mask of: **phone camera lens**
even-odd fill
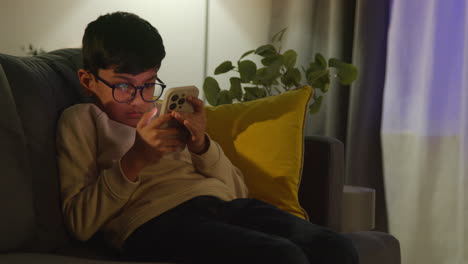
[[[170,104],[169,108],[171,109],[169,110],[174,110],[177,106],[177,104],[176,103],[172,103],[173,104]]]
[[[179,96],[177,95],[175,95],[171,97],[172,102],[173,101],[177,101],[179,98]]]
[[[178,102],[179,105],[181,105],[185,103],[185,99],[183,98],[181,98]]]

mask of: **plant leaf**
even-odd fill
[[[276,62],[279,63],[283,64],[283,55],[278,54],[274,54],[276,55],[269,56],[262,59],[261,61],[264,66],[268,66]]]
[[[241,83],[241,79],[236,77],[232,77],[231,79],[230,77],[230,84],[231,84],[229,92],[232,99],[236,99],[240,101],[242,98],[243,90],[242,92]]]
[[[263,45],[259,47],[255,50],[255,54],[259,55],[263,57],[266,57],[271,56],[277,54],[276,48],[272,45],[270,44],[266,44],[268,45]]]
[[[322,88],[319,89],[324,93],[327,93],[329,89],[330,85],[330,82],[328,78],[328,82],[326,81],[324,81],[324,84]]]
[[[257,69],[256,65],[253,61],[249,60],[245,60],[243,61],[239,61],[238,63],[238,67],[240,75],[241,81],[244,83],[248,83],[254,79],[256,74]]]
[[[220,91],[219,85],[218,83],[215,79],[211,77],[206,77],[203,86],[203,90],[206,98],[209,104],[213,106],[215,106],[217,105],[217,101],[218,95]]]
[[[323,98],[323,96],[319,96],[316,98],[314,98],[314,102],[313,103],[309,105],[309,110],[310,114],[314,114],[318,113],[321,107],[322,102]]]
[[[266,71],[267,68],[265,67],[264,67],[257,69],[256,75],[255,78],[254,82],[255,81],[260,81],[265,79]]]
[[[326,60],[322,54],[320,53],[316,53],[315,57],[315,61],[319,66],[320,64],[321,69],[323,69],[327,68],[327,64]]]
[[[275,42],[276,38],[278,38],[278,42],[281,42],[282,38],[284,34],[287,29],[287,28],[288,27],[284,28],[278,32],[273,36],[271,41],[274,42]]]
[[[239,61],[240,60],[246,56],[247,56],[255,52],[255,50],[251,50],[246,52],[240,57]]]
[[[313,72],[327,69],[327,63],[325,59],[320,53],[316,53],[315,56],[315,61],[310,63],[308,68],[305,72],[306,76],[311,72]]]
[[[262,98],[266,97],[267,94],[265,89],[261,88],[258,88],[257,93],[258,98]]]
[[[220,74],[225,73],[235,68],[232,64],[232,62],[230,61],[226,61],[222,63],[215,69],[214,74],[216,75]]]
[[[265,97],[266,95],[266,90],[258,87],[245,87],[244,90],[245,90],[244,99],[245,101],[249,101]]]
[[[325,87],[326,83],[329,83],[329,71],[328,69],[326,70],[320,70],[312,72],[309,72],[306,77],[307,77],[307,82],[314,88],[321,89],[321,90]]]
[[[246,87],[244,88],[245,92],[243,98],[244,101],[251,101],[257,99],[254,92],[250,89],[252,88],[256,88],[254,87]]]
[[[283,54],[284,60],[284,64],[287,69],[291,69],[295,66],[297,58],[297,52],[291,49],[289,50],[288,50]]]
[[[300,86],[301,74],[298,68],[294,68],[286,71],[281,78],[281,82],[288,87],[292,87],[293,86],[297,87]]]
[[[251,101],[257,99],[256,97],[255,99],[255,96],[249,93],[244,93],[243,100],[244,102]]]
[[[225,90],[222,90],[218,93],[217,98],[217,105],[230,104],[232,104],[232,98],[229,91]]]
[[[254,81],[255,82],[257,81],[266,86],[272,85],[275,80],[283,74],[280,73],[281,65],[282,67],[282,62],[280,62],[276,61],[267,67],[260,68],[257,72]]]
[[[270,81],[271,82],[278,78],[278,77],[282,75],[280,71],[280,70],[283,65],[283,64],[282,60],[277,60],[275,61],[267,67],[266,68],[266,80]]]
[[[341,84],[346,85],[348,85],[352,83],[357,78],[358,72],[357,68],[352,64],[346,63],[340,60],[334,58],[330,58],[329,63],[330,67],[333,67],[337,69],[337,74]]]

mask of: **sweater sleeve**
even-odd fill
[[[65,222],[72,234],[78,239],[84,241],[92,237],[100,228],[103,224],[119,212],[139,185],[139,182],[130,182],[123,173],[120,166],[120,160],[115,160],[107,168],[101,169],[97,167],[97,137],[95,121],[90,112],[69,111],[65,110],[59,121],[57,133],[57,159],[60,177],[62,201],[62,210]]]
[[[248,191],[244,181],[242,172],[235,166],[231,162],[224,153],[222,149],[217,142],[213,141],[207,134],[206,138],[209,146],[207,151],[200,155],[193,153],[191,155],[192,162],[196,170],[207,177],[218,178],[228,186],[238,198],[243,198],[247,197]]]

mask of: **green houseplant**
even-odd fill
[[[309,107],[309,111],[313,114],[319,111],[324,95],[328,92],[330,85],[330,80],[336,77],[341,84],[348,85],[352,83],[357,77],[358,72],[356,66],[331,57],[328,61],[320,53],[316,53],[314,60],[310,62],[307,68],[301,67],[301,71],[296,65],[298,53],[292,49],[282,52],[281,44],[286,28],[276,33],[272,38],[271,43],[261,46],[256,49],[245,52],[239,59],[235,65],[230,61],[224,61],[215,69],[214,74],[217,75],[233,71],[238,73],[238,77],[230,77],[230,90],[222,90],[217,80],[210,76],[206,77],[203,86],[204,93],[209,104],[214,106],[239,102],[245,102],[284,92],[301,86],[307,84],[314,88],[314,94]],[[246,58],[246,56],[256,55],[261,57],[261,66]]]

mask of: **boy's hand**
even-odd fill
[[[164,154],[174,152],[183,148],[185,144],[181,131],[176,128],[161,128],[161,125],[169,121],[173,117],[169,114],[166,114],[155,119],[151,120],[157,113],[158,109],[154,108],[153,110],[144,114],[138,123],[136,129],[135,142],[128,152],[122,157],[121,163],[122,169],[130,180],[136,181],[137,175],[141,169],[150,164],[158,162]]]
[[[190,104],[192,104],[194,111],[193,113],[179,112],[174,111],[170,114],[175,118],[188,129],[191,135],[187,142],[187,146],[190,151],[197,154],[200,154],[206,151],[207,143],[205,138],[206,126],[207,122],[206,115],[204,107],[204,103],[199,99],[192,96],[188,96],[187,99]]]

